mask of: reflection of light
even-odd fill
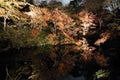
[[[71,75],[67,75],[69,76],[65,76],[65,77],[58,80],[85,80],[85,78],[82,74],[82,76],[74,77]]]

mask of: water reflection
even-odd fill
[[[60,45],[58,46],[44,46],[37,48],[27,48],[16,50],[17,49],[12,49],[8,51],[4,51],[0,53],[0,74],[3,76],[0,76],[1,79],[4,80],[6,77],[6,80],[9,80],[10,78],[14,80],[23,80],[23,79],[27,80],[29,78],[31,80],[39,80],[40,78],[44,80],[56,79],[60,77],[61,76],[63,76],[70,72],[75,65],[76,58],[79,53],[78,52],[74,47],[74,45]]]
[[[72,75],[68,75],[68,76],[63,77],[59,80],[85,80],[84,76],[83,75],[78,77],[73,77]]]
[[[94,61],[90,62],[85,62],[81,59],[81,55],[82,51],[78,49],[79,48],[73,45],[60,45],[58,46],[44,46],[37,48],[25,48],[17,50],[16,49],[12,49],[8,51],[6,51],[0,52],[0,80],[93,80],[94,76],[93,76],[95,72],[102,68]]]

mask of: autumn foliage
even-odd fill
[[[5,5],[0,4],[0,17],[1,21],[0,22],[0,26],[5,26],[5,31],[2,31],[3,27],[1,27],[0,39],[0,43],[2,43],[3,48],[0,47],[0,49],[4,50],[13,48],[20,47],[18,48],[35,47],[39,47],[43,46],[50,45],[54,46],[53,50],[51,50],[47,56],[43,61],[46,63],[42,64],[46,66],[44,67],[50,67],[49,72],[50,70],[56,73],[55,76],[61,75],[65,75],[71,71],[76,65],[76,62],[92,63],[93,62],[98,65],[102,68],[110,66],[109,65],[108,61],[107,63],[106,55],[112,56],[108,53],[111,48],[114,50],[118,49],[118,53],[120,48],[116,47],[118,48],[111,47],[112,46],[112,40],[117,40],[116,44],[117,43],[119,43],[120,29],[119,22],[120,24],[119,18],[120,16],[116,14],[116,15],[106,11],[107,10],[101,10],[100,13],[96,13],[83,8],[84,9],[76,12],[77,13],[71,14],[62,8],[53,7],[52,9],[51,9],[47,7],[42,7],[36,6],[26,3],[21,2],[21,3],[17,2],[13,3],[14,5],[15,6],[11,5],[11,1],[10,3],[9,1],[7,6],[5,1],[4,3]],[[64,49],[63,45],[70,45],[74,45],[74,47],[63,50]],[[57,50],[55,46],[60,46],[62,45],[63,46],[58,49]],[[23,10],[27,5],[28,11],[24,10]],[[7,49],[5,46],[5,49],[4,48],[4,43],[7,44]],[[8,44],[5,42],[7,40]],[[40,66],[41,67],[42,66],[38,65],[36,67]],[[118,44],[113,45],[115,46]],[[107,49],[106,47],[107,44]]]

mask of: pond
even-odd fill
[[[78,48],[74,45],[64,45],[52,46],[48,45],[46,46],[30,48],[12,49],[11,49],[7,51],[1,51],[0,54],[0,80],[107,80],[120,80],[119,73],[120,75],[120,72],[117,70],[120,70],[119,61],[119,57],[114,57],[111,55],[113,58],[110,63],[111,63],[110,66],[106,67],[102,67],[96,63],[97,62],[93,60],[88,62],[82,60],[81,55],[82,51],[77,49]],[[111,58],[110,56],[109,58]]]

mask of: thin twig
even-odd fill
[[[10,79],[11,80],[15,80],[13,79],[12,78],[9,73],[7,66],[6,67],[6,72],[7,76],[6,74],[6,80],[7,80],[8,76]]]
[[[6,21],[7,19],[5,14],[4,19],[4,32],[6,29]]]

